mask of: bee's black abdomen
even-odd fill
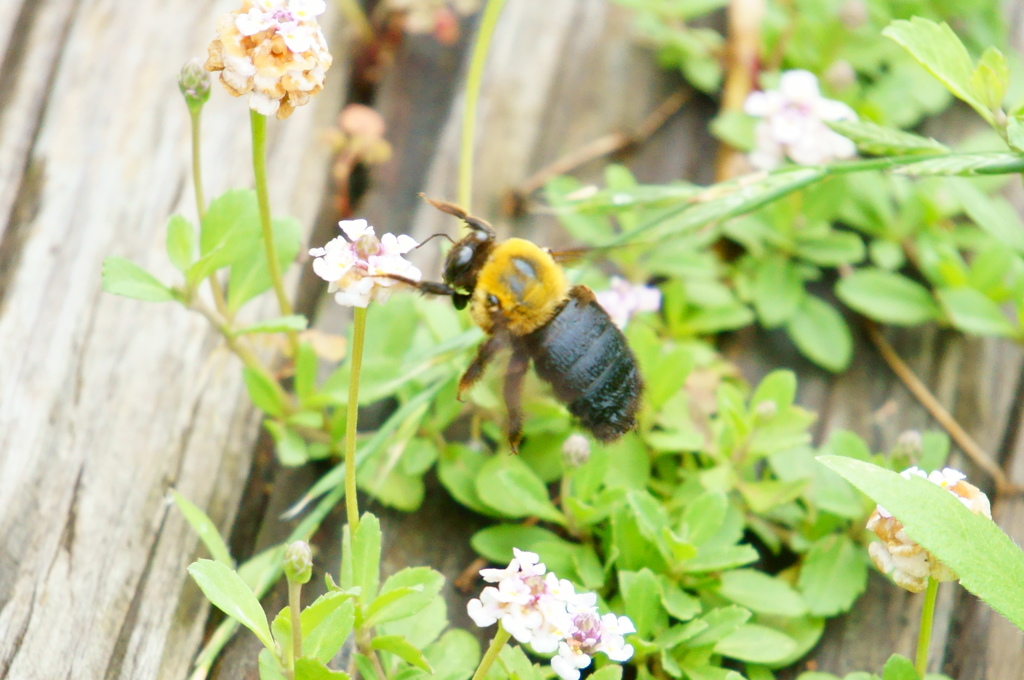
[[[523,337],[523,341],[534,363],[537,374],[551,385],[557,398],[568,406],[571,413],[601,441],[615,440],[634,427],[642,383],[635,359],[622,333],[586,286],[574,287],[566,303],[545,326]]]

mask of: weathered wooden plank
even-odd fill
[[[28,148],[3,147],[4,159],[29,158],[26,175],[0,174],[0,196],[18,196],[18,205],[3,214],[5,226],[21,235],[3,240],[3,303],[0,323],[0,527],[0,676],[16,678],[181,678],[199,641],[207,607],[194,587],[186,586],[185,566],[197,553],[195,536],[164,498],[172,485],[209,512],[220,526],[230,526],[249,464],[257,423],[242,386],[237,365],[202,320],[172,305],[152,305],[105,295],[100,290],[100,266],[107,254],[126,255],[168,280],[173,276],[163,252],[163,222],[172,211],[194,215],[188,160],[188,116],[176,89],[177,68],[192,54],[203,55],[218,15],[233,3],[156,2],[75,4],[57,1],[34,3],[38,19],[26,45],[51,41],[47,51],[34,47],[41,62],[20,61],[18,96],[6,104],[2,138],[27,134]],[[326,92],[285,124],[270,124],[274,208],[307,222],[316,211],[328,159],[319,135],[336,110],[344,79],[342,67]],[[204,115],[207,195],[251,182],[246,106],[217,89]],[[338,20],[332,12],[324,24],[330,33]],[[253,312],[269,313],[269,302],[255,304]],[[69,31],[58,28],[70,16]]]

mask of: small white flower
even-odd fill
[[[937,581],[949,581],[958,579],[955,573],[907,535],[901,522],[879,505],[874,511],[867,522],[867,528],[875,533],[882,541],[869,544],[869,554],[876,566],[882,573],[890,574],[896,584],[912,592],[922,592],[926,587],[929,576]],[[988,497],[977,488],[967,482],[964,474],[952,468],[948,468],[928,474],[915,466],[900,473],[903,478],[919,477],[924,478],[952,493],[971,511],[991,519],[991,511]]]
[[[619,277],[613,276],[610,283],[610,289],[595,294],[598,301],[619,328],[623,328],[634,315],[641,312],[659,311],[661,304],[661,293],[657,288],[641,285],[634,285]]]
[[[379,241],[372,227],[364,220],[340,221],[339,226],[345,234],[330,241],[324,247],[310,249],[309,254],[316,258],[313,262],[313,270],[321,278],[329,282],[328,291],[335,294],[336,302],[344,306],[366,307],[371,300],[385,302],[394,288],[405,284],[388,276],[397,276],[416,281],[421,279],[421,271],[402,256],[417,246],[417,241],[406,235],[385,234]]]
[[[470,600],[467,607],[468,614],[478,626],[485,627],[500,621],[505,630],[520,643],[530,644],[537,653],[559,652],[552,660],[552,669],[565,680],[579,680],[579,669],[589,666],[593,653],[603,652],[612,660],[625,661],[633,655],[633,647],[624,643],[624,635],[636,632],[629,618],[606,614],[603,618],[598,614],[596,593],[577,593],[571,582],[557,578],[553,572],[544,573],[545,568],[536,554],[515,549],[513,559],[505,569],[486,569],[481,571],[484,580],[499,585],[485,587],[479,599]]]
[[[748,95],[743,108],[747,114],[761,118],[755,129],[755,148],[749,156],[752,166],[762,170],[769,170],[779,166],[785,156],[802,165],[815,165],[855,156],[856,147],[853,142],[828,128],[824,121],[857,120],[856,114],[845,103],[821,97],[816,75],[804,70],[790,70],[781,75],[778,89],[771,91],[756,91]]]

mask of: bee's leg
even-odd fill
[[[524,379],[530,360],[529,354],[521,348],[514,348],[508,367],[504,387],[504,397],[508,414],[508,423],[507,427],[509,444],[513,454],[517,454],[521,438],[522,422],[522,415],[521,402]]]
[[[498,335],[491,335],[480,345],[476,355],[460,379],[458,389],[458,399],[462,401],[462,395],[480,379],[487,365],[498,351],[505,345],[504,339]]]

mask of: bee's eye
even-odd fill
[[[487,295],[487,301],[489,305],[494,306],[498,306],[499,302],[498,298],[492,294]]]

